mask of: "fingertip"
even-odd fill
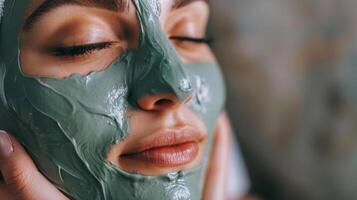
[[[1,131],[6,134],[8,138],[10,143],[11,143],[12,150],[12,154],[9,156],[19,157],[17,156],[24,157],[29,157],[26,151],[13,134],[5,131]],[[0,134],[1,136],[1,132],[0,130]]]
[[[9,134],[7,132],[0,130],[0,159],[5,159],[9,157],[13,154],[14,150],[13,143],[11,139]]]
[[[2,176],[2,177],[5,181],[9,179],[9,177],[11,177],[16,176],[24,171],[34,171],[36,168],[34,164],[29,156],[22,146],[20,145],[14,136],[13,136],[9,133],[5,131],[0,131],[0,168]]]

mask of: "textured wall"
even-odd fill
[[[253,190],[270,199],[308,200],[331,199],[357,199],[357,26],[357,1],[343,0],[212,0],[212,24],[211,31],[215,39],[213,46],[225,72],[229,90],[228,109],[244,152],[253,182]]]

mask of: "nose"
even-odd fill
[[[174,109],[180,105],[180,101],[178,99],[175,94],[171,93],[163,93],[161,94],[147,95],[142,97],[137,100],[137,104],[142,110],[151,111],[161,111],[165,110]]]
[[[190,97],[195,89],[191,82],[192,77],[188,75],[184,65],[181,61],[174,47],[171,43],[166,34],[160,29],[161,25],[159,19],[154,17],[150,21],[143,16],[154,16],[151,10],[146,8],[151,7],[148,1],[143,1],[143,4],[138,4],[139,9],[143,12],[139,17],[142,30],[140,44],[138,50],[133,53],[131,58],[127,76],[128,90],[128,101],[133,107],[137,107],[143,110],[159,110],[173,108],[187,101]]]

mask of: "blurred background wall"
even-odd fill
[[[268,200],[344,200],[357,199],[357,1],[353,0],[210,0],[211,8],[211,25],[210,32],[215,40],[212,45],[225,74],[228,88],[228,99],[227,108],[243,151],[252,182],[252,192]]]

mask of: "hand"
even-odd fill
[[[203,200],[215,200],[219,199],[224,200],[226,199],[226,185],[228,178],[228,173],[227,175],[228,170],[230,154],[231,150],[231,129],[229,121],[225,113],[220,115],[217,121],[217,125],[216,126],[213,146],[211,154],[210,163],[207,170],[206,177],[204,192],[203,196]]]
[[[39,172],[32,160],[15,138],[0,130],[0,168],[3,179],[0,178],[0,200],[69,200]]]

